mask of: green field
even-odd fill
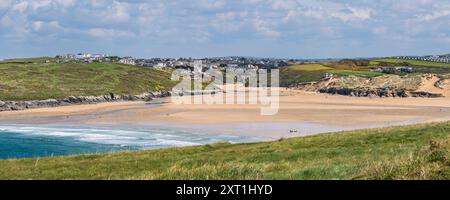
[[[280,86],[287,86],[298,83],[313,82],[321,81],[327,72],[335,75],[344,76],[355,75],[353,76],[372,77],[383,75],[383,73],[373,72],[370,71],[370,67],[365,67],[361,66],[353,70],[349,69],[339,69],[335,68],[329,63],[317,63],[313,64],[309,64],[295,65],[283,68],[280,69]]]
[[[0,64],[10,63],[14,63],[19,64],[19,63],[23,64],[32,63],[46,63],[47,61],[52,62],[59,61],[57,60],[62,60],[61,58],[43,57],[38,57],[34,58],[25,58],[9,59],[1,61],[0,60]]]
[[[156,91],[169,89],[175,84],[169,80],[170,74],[164,72],[146,68],[109,63],[55,63],[59,58],[40,57],[38,58],[29,58],[5,60],[0,62],[0,100],[30,100],[56,98],[61,98],[69,96],[86,95],[102,95],[110,93],[125,94],[138,94],[149,91]],[[382,75],[384,73],[372,72],[369,70],[376,67],[381,62],[396,63],[409,62],[418,74],[428,73],[445,74],[450,73],[450,64],[412,60],[396,59],[376,59],[370,61],[369,66],[358,66],[351,69],[342,68],[332,63],[314,63],[297,65],[281,68],[280,73],[280,86],[288,86],[299,83],[312,82],[321,81],[327,72],[339,76],[347,76],[351,75],[365,77],[374,77]]]
[[[390,59],[376,59],[371,61],[371,65],[376,65],[381,62],[394,63],[403,63],[405,62],[410,64],[414,69],[416,73],[421,74],[427,73],[442,74],[446,74],[450,73],[450,63],[445,63],[426,61],[413,60],[405,59],[392,59],[388,58]]]
[[[428,73],[441,74],[450,74],[450,63],[444,63],[425,61],[412,60],[404,59],[395,59],[387,58],[385,59],[377,59],[371,60],[368,66],[357,66],[352,69],[344,68],[339,67],[339,64],[333,63],[320,63],[296,65],[285,67],[280,70],[280,86],[289,86],[293,84],[309,82],[315,82],[319,81],[323,78],[326,73],[329,73],[340,76],[347,76],[351,75],[363,77],[375,77],[379,76],[384,75],[383,73],[375,72],[370,71],[371,69],[378,68],[380,63],[383,62],[395,64],[402,63],[409,63],[411,67],[413,67],[416,74],[424,74]]]
[[[324,134],[300,138],[282,139],[278,141],[246,144],[218,144],[190,147],[116,153],[62,157],[0,160],[0,179],[450,179],[450,122],[363,130],[347,132]]]
[[[335,70],[331,70],[328,72],[334,74],[338,75],[347,76],[351,75],[358,76],[367,77],[371,77],[380,76],[384,74],[379,72],[374,72],[366,70],[351,70],[333,69]]]
[[[303,65],[296,65],[290,66],[287,68],[293,70],[310,71],[315,71],[328,70],[332,70],[333,68],[326,66],[325,66],[321,64],[305,64]]]
[[[175,83],[170,80],[170,73],[152,69],[141,67],[109,63],[29,63],[30,59],[26,59],[26,63],[17,61],[0,63],[0,100],[32,100],[56,98],[61,98],[71,96],[77,96],[102,95],[110,93],[121,94],[129,94],[133,95],[151,91],[158,91],[169,90]],[[42,57],[36,61],[42,61]]]
[[[387,58],[385,59],[376,59],[371,61],[371,64],[375,65],[381,62],[396,63],[401,63],[406,62],[411,64],[412,65],[418,66],[435,67],[446,67],[450,68],[450,63],[445,63],[426,61],[415,60],[403,59],[399,59]]]

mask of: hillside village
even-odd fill
[[[400,59],[415,60],[426,61],[435,62],[450,63],[450,54],[445,54],[447,55],[437,55],[419,56],[398,56],[394,58]]]
[[[449,64],[443,61],[448,61],[449,54],[438,56],[372,58],[370,59],[348,59],[336,60],[328,59],[316,60],[294,59],[241,57],[192,58],[145,58],[122,57],[105,54],[77,53],[79,54],[72,54],[58,55],[53,58],[46,57],[42,58],[6,60],[2,63],[24,62],[29,64],[51,63],[63,66],[67,66],[73,63],[89,65],[94,65],[98,64],[107,66],[121,64],[129,66],[139,66],[143,69],[153,69],[165,71],[167,72],[174,69],[182,69],[184,74],[191,74],[199,72],[195,70],[200,63],[202,64],[201,73],[204,73],[208,69],[218,69],[223,70],[227,68],[256,69],[280,69],[280,86],[285,87],[312,88],[307,85],[314,84],[313,90],[322,92],[338,94],[362,96],[372,95],[373,96],[440,96],[434,93],[415,93],[416,89],[412,90],[398,89],[396,84],[386,84],[382,87],[373,89],[370,83],[367,87],[359,86],[355,88],[338,85],[332,85],[327,84],[331,79],[336,80],[354,80],[353,76],[365,81],[359,82],[368,82],[382,76],[388,80],[395,80],[397,81],[398,77],[403,77],[407,80],[413,77],[423,79],[422,75],[432,74],[439,75],[450,74],[450,69]],[[447,80],[447,77],[441,77],[436,82]],[[420,83],[415,85],[419,87]]]
[[[54,58],[59,58],[54,62],[84,62],[88,63],[95,62],[115,62],[123,64],[147,67],[151,67],[161,69],[168,67],[177,68],[193,68],[196,62],[201,61],[203,65],[212,68],[221,69],[229,67],[230,68],[254,68],[258,69],[261,68],[266,69],[277,68],[308,62],[307,60],[291,59],[262,58],[242,57],[228,57],[206,58],[199,59],[189,58],[151,58],[145,59],[141,58],[110,56],[112,55],[102,54],[78,53],[80,54],[72,54],[58,55]]]
[[[203,58],[199,59],[191,58],[136,58],[128,56],[124,57],[115,56],[103,54],[79,53],[77,54],[67,54],[55,56],[56,60],[51,60],[47,62],[84,62],[88,63],[95,62],[112,62],[131,65],[147,67],[151,67],[159,69],[163,69],[167,67],[178,68],[193,69],[196,61],[201,61],[203,65],[212,68],[220,69],[229,68],[245,68],[268,69],[280,68],[283,67],[308,63],[333,62],[340,60],[338,59],[290,59],[268,58],[259,58],[235,56],[225,57]],[[402,56],[388,57],[385,59],[398,59],[424,61],[440,63],[450,63],[450,54],[444,55],[414,56]],[[390,73],[395,73],[399,72],[410,73],[414,72],[412,68],[408,66],[398,65],[394,66],[388,62],[386,66],[383,66],[384,63],[380,63],[381,68],[373,69],[377,72]]]

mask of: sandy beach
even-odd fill
[[[264,116],[260,114],[261,104],[251,105],[247,104],[241,105],[230,104],[214,105],[178,105],[171,102],[169,98],[157,100],[153,102],[119,102],[46,108],[7,112],[0,112],[0,123],[5,124],[61,124],[84,125],[155,125],[166,127],[203,129],[212,132],[261,136],[273,138],[312,134],[323,132],[367,128],[436,121],[450,120],[450,98],[375,98],[353,97],[313,93],[289,89],[282,89],[280,93],[280,107],[277,115]]]

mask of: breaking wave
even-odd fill
[[[9,144],[3,144],[4,148],[0,147],[0,158],[5,158],[1,154],[7,155],[9,157],[35,157],[26,155],[43,155],[39,151],[45,150],[46,154],[57,155],[66,155],[81,153],[92,153],[129,149],[153,149],[171,147],[190,146],[223,142],[235,143],[256,141],[259,139],[229,135],[216,135],[176,129],[144,128],[122,129],[107,127],[60,127],[27,126],[17,125],[11,126],[3,124],[0,128],[0,140],[4,139]],[[27,139],[35,139],[39,137],[39,142],[32,142],[27,147]],[[86,148],[95,144],[102,145],[101,148]],[[74,148],[74,144],[78,151],[71,151],[70,148]],[[58,146],[58,151],[52,152],[55,146]],[[16,153],[23,152],[24,156]],[[49,139],[51,139],[52,145],[49,144]],[[96,149],[94,152],[88,149]],[[18,151],[16,152],[7,152],[5,151]],[[59,152],[70,152],[68,153],[57,153]]]

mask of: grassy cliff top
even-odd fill
[[[175,84],[170,79],[170,74],[162,71],[141,67],[111,63],[31,63],[27,61],[17,60],[13,62],[9,61],[0,63],[0,100],[37,100],[55,98],[61,98],[69,96],[77,96],[102,95],[110,93],[123,94],[139,94],[150,91],[160,91],[169,89]],[[40,58],[36,61],[41,61],[46,58]]]
[[[13,64],[11,63],[19,64],[36,63],[43,63],[56,61],[60,60],[64,60],[60,58],[46,57],[36,57],[34,58],[22,58],[8,59],[0,61],[0,64],[4,64],[8,63]]]
[[[0,160],[0,179],[450,179],[450,122],[429,124],[362,130],[348,132],[325,134],[299,138],[284,139],[277,141],[246,144],[218,144],[190,147],[116,153],[62,157]]]
[[[379,72],[371,71],[371,69],[375,69],[381,67],[380,63],[387,63],[388,67],[390,65],[394,66],[406,64],[413,68],[415,74],[435,74],[446,75],[450,74],[450,64],[437,62],[402,59],[395,59],[388,58],[384,59],[374,59],[369,61],[367,60],[365,64],[367,66],[357,65],[351,61],[344,62],[345,60],[336,62],[310,63],[285,67],[280,70],[280,86],[289,86],[293,84],[309,82],[315,82],[320,81],[324,77],[326,73],[329,73],[340,76],[350,76],[350,75],[369,78],[381,76],[386,74]],[[354,62],[358,62],[358,60],[354,60]]]
[[[417,66],[434,67],[446,68],[450,68],[450,63],[435,62],[418,60],[404,59],[389,58],[386,58],[382,59],[375,59],[370,62],[373,65],[379,64],[380,62],[395,63],[408,63],[413,66]]]

